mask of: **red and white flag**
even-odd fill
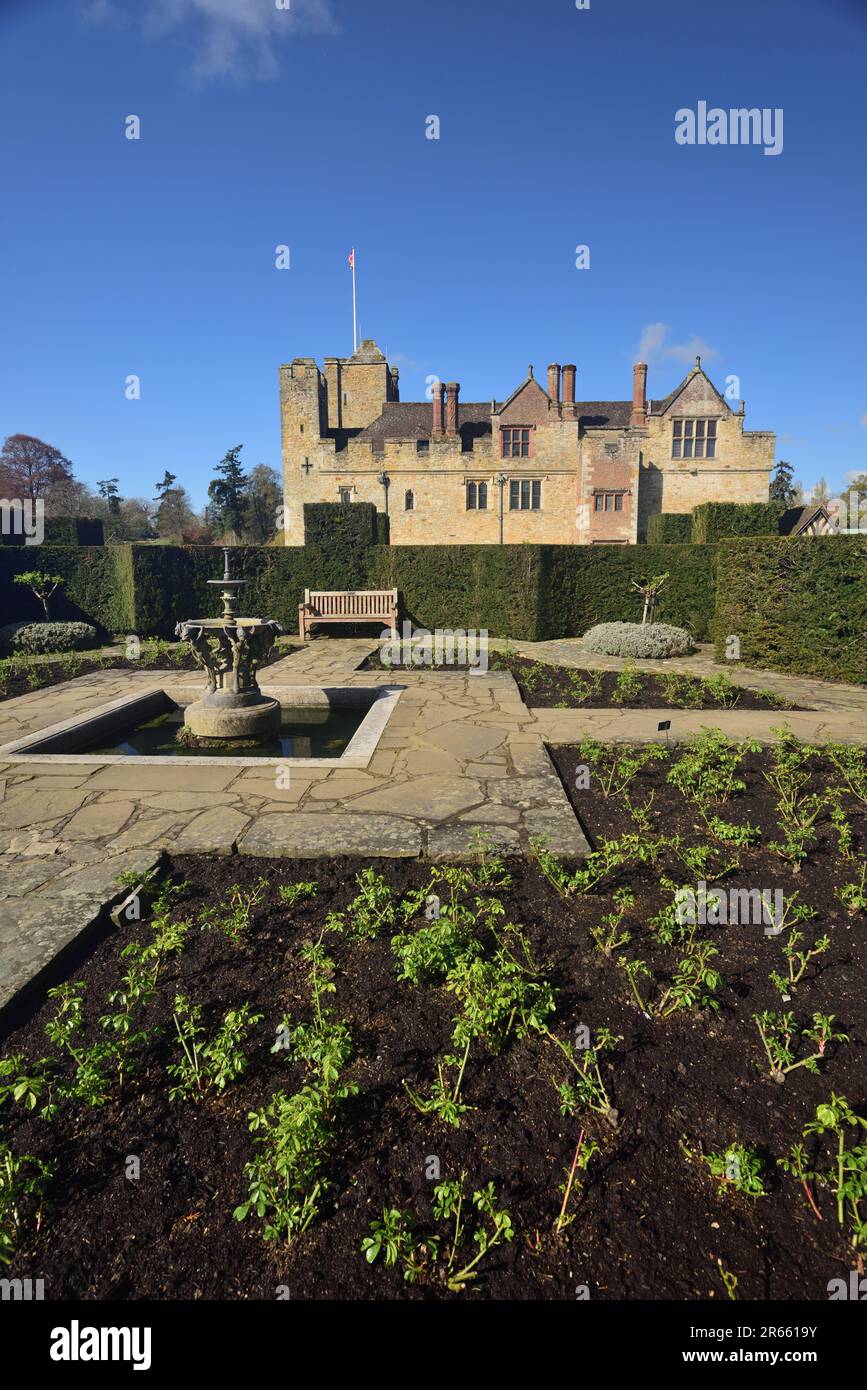
[[[355,249],[353,248],[349,255],[349,265],[351,269],[355,269]]]

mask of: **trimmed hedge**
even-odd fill
[[[739,536],[778,535],[782,516],[786,509],[785,503],[777,501],[769,501],[765,503],[705,503],[693,508],[691,538],[693,543],[701,544],[712,543],[724,538]]]
[[[647,542],[651,544],[684,543],[692,541],[692,513],[657,513],[649,516],[647,528]]]
[[[62,517],[44,518],[44,544],[51,545],[78,546],[104,546],[104,523],[100,518]],[[19,535],[1,535],[0,542],[12,546],[24,546],[24,537]]]
[[[671,576],[657,601],[657,620],[688,627],[698,639],[708,639],[714,611],[714,547],[593,545],[589,546],[470,546],[375,547],[369,554],[369,587],[398,587],[407,617],[425,628],[486,628],[491,635],[533,641],[580,635],[599,622],[641,619],[643,600],[631,587],[631,579],[668,571]]]
[[[134,631],[134,615],[131,546],[88,547],[43,545],[38,547],[11,546],[0,549],[0,613],[10,621],[41,621],[44,617],[42,605],[26,586],[13,583],[13,575],[35,569],[63,576],[65,583],[51,598],[52,616],[58,621],[83,621],[93,624],[102,633]]]
[[[545,546],[538,618],[540,640],[579,635],[600,622],[641,620],[644,605],[640,594],[631,589],[631,580],[668,572],[670,577],[659,596],[654,613],[655,620],[686,628],[699,640],[708,640],[713,622],[716,546],[640,545]]]
[[[736,539],[718,546],[718,579],[715,627],[717,659],[726,658],[726,638],[732,634],[740,639],[740,656],[742,663],[793,673],[865,684],[867,673],[867,538],[859,536],[802,537],[798,538]]]
[[[483,545],[435,545],[427,546],[374,546],[368,560],[368,588],[399,588],[402,606],[401,617],[428,629],[486,629],[493,636],[510,636],[519,640],[537,640],[542,547],[536,545],[514,546]]]
[[[0,629],[0,656],[15,654],[33,655],[89,649],[100,644],[96,627],[82,622],[66,622],[44,621],[35,623],[12,623]]]

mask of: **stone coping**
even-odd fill
[[[288,706],[341,705],[355,706],[370,701],[367,713],[342,754],[334,758],[311,758],[232,756],[148,756],[50,751],[37,751],[43,742],[81,733],[83,741],[104,732],[109,736],[130,721],[150,718],[177,703],[162,687],[111,701],[87,712],[42,729],[0,747],[0,763],[45,765],[198,767],[205,766],[248,768],[281,766],[290,768],[366,768],[405,687],[380,685],[335,687],[291,686],[260,686],[264,694],[272,693]],[[178,692],[190,687],[177,685],[173,688]]]

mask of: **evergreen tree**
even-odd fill
[[[120,498],[117,478],[99,481],[97,485],[99,495],[106,504],[110,515],[117,516],[120,511]]]
[[[769,499],[782,502],[787,506],[795,505],[797,499],[798,491],[797,486],[794,482],[794,470],[791,464],[780,458],[770,482]]]
[[[214,471],[221,476],[211,482],[208,489],[208,495],[214,505],[218,525],[224,532],[231,531],[240,539],[247,508],[246,492],[248,481],[238,457],[244,445],[239,445],[229,450]]]

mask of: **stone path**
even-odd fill
[[[373,647],[369,639],[319,639],[262,672],[262,689],[271,694],[295,685],[400,685],[404,690],[366,768],[292,768],[288,787],[279,785],[274,766],[151,766],[136,762],[108,765],[71,763],[62,756],[36,764],[0,760],[0,1007],[57,952],[87,929],[115,888],[116,875],[126,868],[146,868],[164,851],[314,858],[324,853],[458,860],[471,858],[479,833],[505,854],[526,852],[531,837],[543,834],[552,851],[566,858],[584,855],[588,847],[528,710],[509,674],[358,672],[357,667]],[[202,683],[187,673],[101,672],[0,704],[0,743],[6,743],[120,697],[162,686],[173,698],[188,700]]]

